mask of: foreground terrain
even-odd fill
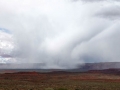
[[[35,72],[24,72],[8,73],[0,74],[0,90],[120,90],[120,76],[118,70],[113,70],[97,71],[93,70],[95,71],[90,71],[82,73],[74,73],[58,71],[58,72],[41,73]]]

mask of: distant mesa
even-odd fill
[[[96,72],[100,70],[104,70],[104,71],[101,72],[106,72],[105,70],[107,70],[107,72],[114,72],[120,71],[120,62],[102,62],[100,63],[87,63],[81,66],[81,65],[74,69],[50,69],[52,68],[45,69],[41,68],[44,67],[44,64],[38,63],[33,63],[35,64],[31,63],[26,63],[24,64],[20,63],[22,64],[14,63],[10,63],[2,64],[1,62],[0,67],[0,72],[4,70],[6,71],[7,69],[8,71],[11,70],[17,72],[22,72],[21,74],[24,72],[31,72],[29,73],[33,74],[31,73],[36,74],[36,72],[41,72],[45,73],[48,72],[52,73],[56,73],[60,74],[60,73],[75,72],[85,72],[89,71],[92,72]]]
[[[14,73],[8,72],[4,74],[16,74],[29,75],[38,75],[39,73],[35,71],[31,71],[33,72],[12,72]]]

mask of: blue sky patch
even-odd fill
[[[11,31],[7,29],[3,28],[0,28],[0,32],[1,31],[11,34]]]

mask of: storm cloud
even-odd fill
[[[81,1],[86,3],[90,2],[88,3],[94,3],[99,2],[97,3],[102,2],[108,2],[106,3],[110,2],[114,2],[112,3],[117,2],[119,2],[120,0],[75,0],[77,1]]]
[[[76,67],[76,65],[85,63],[86,62],[104,62],[119,61],[120,59],[119,52],[120,54],[120,41],[119,43],[120,35],[119,37],[120,32],[119,28],[120,28],[119,16],[120,14],[119,10],[120,6],[120,2],[117,0],[79,0],[75,1],[67,0],[16,0],[7,1],[9,0],[3,0],[5,1],[0,1],[0,26],[1,28],[5,28],[11,31],[13,36],[14,47],[11,52],[11,56],[16,60],[16,63],[42,63],[45,65],[41,68],[72,68]]]
[[[103,8],[100,10],[97,12],[99,13],[95,14],[101,17],[115,20],[120,19],[120,6],[109,6],[104,9]]]

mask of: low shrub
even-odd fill
[[[45,90],[55,90],[52,88],[45,88]]]
[[[57,90],[69,90],[65,88],[64,88],[60,88]]]

